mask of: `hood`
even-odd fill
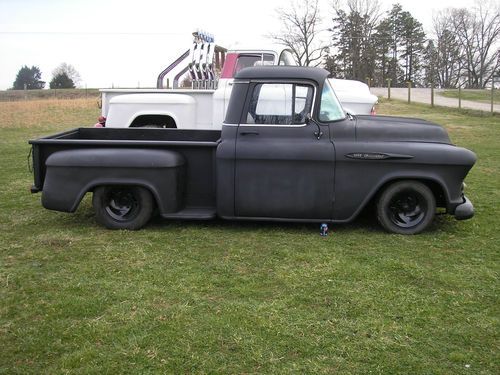
[[[442,126],[425,120],[419,119],[399,117],[381,116],[356,116],[356,139],[359,141],[367,140],[368,141],[389,141],[426,142],[451,144],[447,131]]]

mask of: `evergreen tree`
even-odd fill
[[[417,20],[407,11],[403,11],[399,20],[401,23],[399,27],[401,31],[400,37],[402,50],[401,57],[404,74],[402,81],[406,82],[411,81],[420,84],[422,76],[420,72],[424,48],[425,34],[421,23]]]
[[[30,90],[35,89],[43,89],[45,85],[45,81],[41,81],[41,70],[36,66],[32,66],[30,69],[28,66],[24,65],[18,72],[15,80],[13,84],[13,89],[18,90],[23,90],[26,86],[26,89]]]
[[[391,79],[391,86],[405,86],[407,81],[415,81],[420,84],[423,78],[421,66],[423,64],[425,35],[423,31],[422,24],[417,20],[408,12],[403,10],[401,4],[394,4],[386,16],[377,26],[373,38],[375,49],[375,59],[376,63],[375,78],[375,84],[384,85],[387,79]]]
[[[51,81],[50,82],[50,88],[53,89],[60,89],[75,88],[74,81],[70,78],[68,76],[65,72],[62,72],[53,77]]]
[[[391,72],[392,48],[391,49],[393,37],[392,34],[393,26],[389,19],[385,19],[377,25],[373,40],[374,41],[375,57],[374,86],[384,86],[387,84],[387,80],[392,78]]]
[[[429,40],[426,46],[423,54],[424,58],[423,60],[424,62],[422,67],[423,69],[423,75],[422,82],[425,87],[431,87],[432,83],[435,87],[436,86],[440,87],[439,74],[437,69],[438,51],[434,44],[433,40]]]
[[[336,52],[328,57],[326,61],[330,61],[335,60],[336,65],[339,69],[339,76],[344,78],[357,79],[363,81],[368,77],[372,78],[375,71],[375,56],[376,52],[373,40],[373,34],[375,30],[378,14],[378,5],[377,1],[367,1],[363,3],[352,0],[347,1],[348,12],[338,7],[335,10],[335,16],[332,20],[333,25],[329,30],[332,36],[332,42]]]

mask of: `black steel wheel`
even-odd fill
[[[136,230],[141,228],[150,220],[154,206],[153,198],[150,192],[145,188],[133,186],[103,186],[95,189],[93,195],[93,205],[96,215],[96,220],[101,224],[110,229],[125,229]]]
[[[401,234],[416,234],[425,230],[431,223],[435,215],[436,205],[435,198],[431,190],[424,184],[418,181],[407,180],[409,181],[400,181],[392,184],[387,187],[380,196],[377,205],[377,214],[378,220],[383,227],[390,232]]]

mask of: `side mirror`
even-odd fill
[[[317,127],[317,131],[314,134],[318,141],[319,140],[320,140],[323,134],[322,130],[321,132],[320,124],[315,121],[312,117],[311,113],[307,113],[306,116],[306,124],[314,123]]]

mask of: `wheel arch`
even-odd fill
[[[401,181],[407,181],[409,180],[421,182],[430,188],[436,200],[437,207],[446,207],[447,209],[450,201],[450,196],[445,184],[439,176],[429,175],[417,175],[409,174],[407,175],[396,175],[388,176],[380,181],[367,195],[358,208],[347,220],[336,220],[340,222],[349,222],[353,220],[364,210],[369,206],[376,203],[381,193],[391,184]]]
[[[370,203],[376,201],[382,192],[389,186],[397,182],[404,181],[414,181],[421,182],[429,188],[433,194],[436,201],[436,207],[446,207],[448,201],[447,192],[442,182],[434,178],[426,177],[395,177],[397,178],[390,179],[386,181],[378,187],[376,192],[372,195],[370,199]]]
[[[177,128],[178,122],[177,116],[169,112],[139,112],[135,114],[128,127],[141,127],[147,125],[159,125],[166,124],[168,128]]]
[[[86,194],[94,191],[97,187],[114,186],[142,187],[150,192],[153,198],[154,203],[157,207],[161,201],[161,197],[155,185],[149,182],[141,179],[116,179],[96,178],[95,180],[91,181],[85,186],[84,186],[76,197],[73,205],[70,212],[74,212],[76,210]]]

